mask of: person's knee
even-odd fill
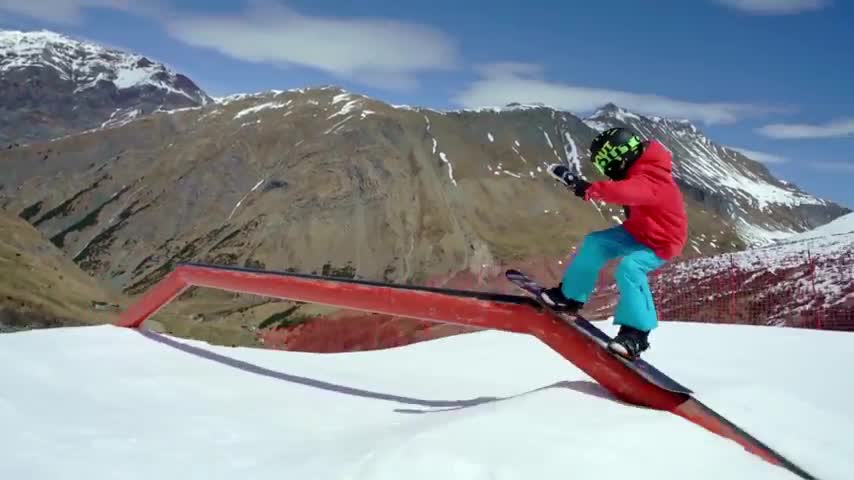
[[[586,235],[583,240],[581,245],[580,250],[587,251],[593,253],[598,253],[603,251],[604,247],[605,239],[605,235],[601,232],[593,232]]]
[[[631,257],[624,257],[619,263],[615,271],[615,276],[617,280],[624,280],[636,282],[642,281],[645,277],[645,273],[638,263]]]

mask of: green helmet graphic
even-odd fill
[[[642,139],[632,130],[625,128],[612,128],[606,130],[595,137],[591,144],[591,161],[596,169],[601,173],[611,178],[622,178],[629,166],[642,154],[643,146]]]

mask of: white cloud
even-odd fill
[[[829,172],[854,173],[854,162],[816,161],[815,161],[807,164],[807,165],[816,170]]]
[[[819,10],[829,6],[832,2],[829,0],[714,0],[718,3],[734,9],[752,14],[763,15],[787,15]]]
[[[371,85],[392,88],[410,88],[416,84],[415,74],[422,71],[453,68],[457,62],[457,47],[445,33],[421,25],[378,18],[341,18],[308,16],[272,3],[256,1],[245,14],[238,16],[209,16],[181,15],[165,20],[167,29],[172,36],[190,45],[213,49],[231,57],[247,61],[280,65],[295,65],[317,69],[341,77],[353,79]]]
[[[639,113],[689,119],[712,124],[731,123],[746,115],[762,113],[775,110],[748,104],[691,102],[657,95],[578,86],[547,81],[540,77],[541,68],[535,65],[515,63],[498,63],[479,67],[478,71],[482,76],[454,99],[460,104],[469,108],[489,106],[500,106],[515,102],[524,103],[542,103],[560,109],[581,113],[590,112],[607,103],[611,102]]]
[[[777,155],[743,148],[727,147],[742,154],[753,160],[766,164],[779,164],[788,163],[788,159]]]
[[[854,135],[854,118],[848,118],[846,119],[841,119],[818,125],[804,124],[773,124],[764,126],[756,130],[762,135],[773,138],[784,139],[832,138],[833,137],[842,137]]]
[[[128,11],[136,9],[130,0],[0,0],[0,10],[13,14],[20,15],[48,22],[67,25],[81,23],[84,9],[93,8],[105,8]]]

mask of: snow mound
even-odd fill
[[[101,477],[183,479],[191,465],[193,478],[344,478],[373,479],[596,478],[791,479],[792,475],[751,455],[735,444],[672,414],[630,406],[617,401],[575,367],[530,336],[493,332],[472,333],[381,351],[335,354],[317,354],[209,346],[203,343],[106,326],[25,332],[0,336],[0,384],[1,451],[16,453],[0,463],[0,477],[41,479]],[[854,353],[854,335],[791,329],[666,323],[655,333],[648,359],[699,392],[699,398],[821,479],[848,479],[854,447],[848,440],[854,424],[849,400],[854,391],[854,376],[815,375],[829,366],[846,365]]]

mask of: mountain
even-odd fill
[[[188,78],[142,56],[130,54],[74,39],[49,31],[27,32],[0,30],[0,145],[13,145],[59,137],[111,124],[119,124],[159,109],[170,109],[203,105],[213,101]]]
[[[561,189],[546,173],[547,164],[567,160],[592,177],[584,148],[597,133],[571,114],[542,107],[514,107],[499,111],[444,112],[391,105],[333,87],[233,96],[205,106],[153,113],[130,122],[0,152],[0,163],[7,167],[0,179],[0,206],[29,221],[90,274],[133,296],[145,291],[179,262],[189,260],[411,283],[459,284],[482,289],[506,262],[557,263],[590,229],[610,227],[621,221],[621,207],[586,203]],[[718,242],[700,244],[700,251],[709,253],[744,245],[726,220],[689,201],[692,234]],[[199,315],[233,325],[258,326],[279,313],[257,299],[249,303],[211,304],[192,314],[177,312],[175,319]]]
[[[112,312],[120,296],[101,287],[97,280],[84,273],[59,249],[54,246],[27,222],[6,212],[0,211],[0,287],[0,332],[34,328],[113,322]]]
[[[582,202],[558,186],[545,172],[549,163],[566,162],[595,179],[585,147],[598,132],[575,115],[538,105],[447,112],[391,105],[332,86],[227,97],[206,105],[152,113],[122,124],[110,125],[68,137],[3,150],[0,161],[7,168],[0,180],[0,206],[29,221],[87,272],[132,297],[145,291],[181,261],[196,261],[409,283],[491,289],[505,264],[554,272],[563,268],[562,260],[588,231],[621,223],[621,207]],[[289,307],[261,299],[192,293],[183,298],[195,302],[192,311],[178,303],[163,313],[182,332],[228,324],[242,335],[261,325],[274,324]],[[743,249],[749,243],[742,224],[761,229],[777,211],[743,201],[746,216],[739,222],[707,199],[715,193],[700,186],[706,197],[686,196],[691,238],[685,257]],[[842,208],[817,199],[815,208],[831,217]],[[696,150],[701,139],[678,140]],[[668,148],[678,149],[681,144],[663,137]],[[785,224],[792,230],[805,229],[793,221]],[[718,177],[708,176],[706,183],[713,186]]]
[[[826,223],[850,210],[814,196],[801,190],[797,186],[774,177],[764,165],[732,149],[714,143],[689,121],[645,116],[633,113],[609,103],[584,121],[598,131],[617,126],[633,128],[646,138],[655,138],[665,144],[674,156],[674,173],[684,192],[719,215],[732,219],[742,237],[750,243],[767,243]]]

